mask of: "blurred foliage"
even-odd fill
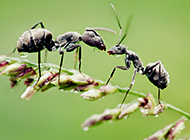
[[[6,1],[2,0],[0,3],[0,32],[1,30],[0,39],[1,44],[0,51],[1,54],[9,54],[16,45],[16,42],[23,32],[29,29],[38,21],[43,21],[46,28],[52,32],[55,38],[59,35],[68,31],[76,31],[82,34],[86,27],[105,27],[120,32],[112,10],[109,3],[113,3],[116,9],[124,29],[128,19],[132,14],[134,17],[131,23],[127,38],[122,42],[132,50],[138,53],[145,65],[160,59],[169,73],[171,81],[167,89],[161,92],[161,99],[189,112],[189,104],[190,100],[188,75],[190,67],[189,63],[190,29],[190,1],[184,0],[162,0],[156,1],[148,0],[144,1],[140,0],[110,0],[100,0],[92,1],[82,0],[78,1],[74,0],[67,1],[61,0],[48,1],[10,0]],[[78,138],[95,140],[96,139],[141,139],[147,137],[154,132],[175,121],[181,116],[177,113],[168,110],[157,117],[144,117],[138,112],[126,120],[113,123],[114,125],[107,123],[99,127],[95,127],[86,132],[81,129],[80,124],[87,117],[95,112],[99,113],[104,111],[106,107],[113,108],[123,99],[123,94],[117,93],[99,101],[85,101],[79,96],[69,92],[63,92],[51,89],[44,93],[37,92],[38,96],[35,96],[29,101],[22,100],[19,95],[26,89],[21,84],[10,90],[9,80],[6,76],[1,76],[0,97],[0,108],[1,112],[0,121],[1,125],[0,130],[0,139],[25,139],[29,140],[38,139],[80,139]],[[94,78],[106,81],[115,65],[124,65],[124,56],[117,58],[109,55],[105,52],[93,51],[93,48],[87,46],[82,42],[82,71],[86,73]],[[157,88],[150,83],[145,76],[137,75],[135,80],[135,84],[131,89],[141,92],[146,93],[150,92],[157,96]],[[126,71],[117,70],[111,81],[112,84],[122,87],[127,87],[129,85],[133,71],[133,69]],[[99,32],[104,39],[108,50],[117,42],[118,36],[104,31]],[[74,53],[66,53],[63,67],[68,69],[73,68],[74,62]],[[59,64],[60,57],[58,52],[48,53],[48,62]],[[181,135],[188,134],[190,127],[190,122],[186,121],[186,126]],[[26,58],[37,63],[37,54],[32,54]],[[132,101],[134,97],[129,95],[126,102]],[[19,57],[17,52],[13,56]]]

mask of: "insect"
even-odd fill
[[[102,51],[104,50],[105,52],[106,48],[106,47],[101,37],[96,31],[97,30],[103,30],[108,31],[114,33],[115,33],[115,31],[105,28],[86,28],[86,30],[82,35],[77,32],[67,32],[58,36],[55,41],[55,49],[58,49],[59,53],[61,56],[60,66],[59,73],[58,81],[60,81],[60,77],[61,69],[63,61],[64,53],[66,51],[67,52],[71,52],[77,49],[76,52],[75,56],[77,56],[78,50],[79,47],[79,59],[78,57],[79,63],[79,67],[78,69],[81,74],[82,74],[81,69],[81,44],[80,46],[79,42],[82,41],[86,44],[93,47],[97,48]],[[65,51],[64,50],[62,49],[65,49]]]
[[[45,47],[48,51],[52,51],[52,49],[55,44],[53,40],[52,39],[52,33],[46,29],[41,21],[39,21],[29,30],[24,32],[19,39],[16,46],[11,54],[13,54],[17,48],[17,50],[20,54],[22,52],[33,53],[37,52],[38,54],[38,62],[39,76],[37,81],[34,86],[34,88],[37,84],[41,76],[41,71],[40,67],[41,59],[41,53],[40,55],[41,50],[45,49]],[[41,27],[42,28],[36,28],[40,23]],[[8,57],[10,55],[9,53]]]
[[[142,75],[146,75],[150,82],[154,84],[157,88],[158,86],[158,101],[161,106],[160,97],[160,90],[166,88],[169,82],[169,77],[168,73],[163,66],[160,61],[153,63],[149,63],[144,69],[143,63],[139,56],[134,52],[130,50],[129,49],[128,51],[126,46],[121,44],[122,42],[125,38],[127,34],[127,30],[126,32],[122,38],[121,39],[121,34],[122,30],[120,22],[115,9],[113,5],[111,3],[112,9],[113,9],[117,19],[118,24],[120,29],[120,33],[118,43],[109,50],[108,51],[109,54],[111,55],[120,54],[118,55],[125,54],[125,66],[115,66],[111,73],[111,74],[105,85],[106,86],[109,82],[110,80],[113,76],[115,72],[116,68],[118,68],[122,70],[128,70],[131,66],[131,62],[132,62],[134,67],[134,71],[130,85],[121,103],[121,108],[131,88],[134,83],[135,76],[137,72]]]

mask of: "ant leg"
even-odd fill
[[[63,51],[59,54],[62,54],[61,57],[60,65],[59,70],[58,80],[58,84],[60,84],[60,80],[61,68],[63,63],[64,51]]]
[[[78,57],[79,63],[79,72],[84,76],[81,71],[81,47],[78,43],[78,45],[76,45],[79,49],[79,59]]]
[[[161,75],[161,62],[160,61],[158,62],[159,66],[159,74],[158,85],[161,85],[160,81]],[[158,101],[161,107],[163,108],[161,103],[160,100],[160,93],[161,89],[159,87],[158,90]]]
[[[72,43],[72,45],[70,42],[69,46],[68,44],[66,48],[65,46],[65,48],[67,52],[71,52],[74,51],[74,50],[79,48],[79,58],[78,56],[79,64],[79,68],[78,69],[82,76],[83,75],[84,76],[81,71],[81,48],[80,44],[76,44],[76,45]]]
[[[58,49],[59,53],[61,56],[61,58],[59,70],[58,80],[58,84],[60,84],[60,78],[62,63],[63,65],[64,52],[62,48],[63,47],[59,47]],[[70,44],[68,43],[67,43],[64,48],[68,48],[66,47]]]
[[[48,53],[47,49],[45,49],[44,62],[45,64],[47,61],[47,53]]]
[[[74,65],[74,69],[76,69],[77,57],[78,52],[78,48],[77,47],[74,57],[75,58]]]
[[[130,90],[132,86],[133,85],[134,85],[135,80],[134,80],[137,70],[135,67],[134,71],[130,85],[126,93],[120,106],[120,108],[121,108]]]
[[[40,24],[41,24],[41,28],[45,28],[42,22],[40,21],[36,23],[31,29],[37,28],[35,27]]]
[[[33,88],[35,88],[41,77],[41,70],[40,66],[41,60],[41,51],[38,51],[38,63],[39,75],[38,79]],[[30,39],[32,46],[36,46],[35,45],[32,34],[31,30],[29,30],[30,35]]]
[[[101,36],[92,28],[86,28],[86,31],[90,31],[95,32],[93,33],[97,36]]]
[[[44,43],[44,45],[46,49],[45,48],[44,59],[44,63],[48,62],[47,61],[47,56],[49,48],[49,44]],[[45,30],[44,33],[42,37],[40,42],[45,42]],[[41,43],[39,43],[38,46],[41,46]],[[51,50],[50,49],[50,51],[51,51]]]
[[[39,73],[39,77],[41,77],[41,71],[40,67],[41,59],[40,51],[38,51],[38,61]]]
[[[38,51],[38,63],[39,75],[38,79],[33,88],[35,88],[41,77],[41,67],[40,69],[41,58],[40,51]]]
[[[111,78],[112,78],[114,73],[117,67],[118,68],[122,70],[128,70],[129,68],[130,67],[117,66],[113,69],[113,70],[109,78],[104,86],[106,86],[109,82]]]
[[[163,109],[160,99],[160,93],[161,89],[159,87],[158,89],[158,100],[159,104]]]

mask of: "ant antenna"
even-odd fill
[[[121,24],[119,20],[119,18],[117,14],[116,10],[113,4],[112,3],[110,4],[113,10],[116,17],[117,22],[120,30],[119,37],[117,44],[118,44],[121,37],[122,29]]]
[[[120,41],[118,40],[117,46],[118,45],[120,45],[127,35],[128,34],[124,34]]]
[[[116,32],[112,30],[107,28],[98,27],[94,27],[92,28],[86,28],[87,31],[94,30],[99,30],[106,31],[116,34]]]
[[[131,15],[128,20],[127,25],[125,31],[125,33],[119,42],[118,45],[122,43],[122,42],[125,38],[127,35],[131,22],[131,21],[133,17],[132,15]]]
[[[113,4],[112,3],[110,4],[112,8],[114,11],[118,24],[118,25],[120,29],[119,39],[118,40],[117,45],[121,44],[122,42],[125,38],[127,36],[128,30],[130,26],[131,21],[133,16],[130,16],[128,21],[127,24],[126,28],[125,33],[121,39],[121,37],[122,29],[121,24],[119,20],[119,18],[117,14],[116,10]]]

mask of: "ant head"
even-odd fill
[[[86,44],[90,46],[96,47],[97,48],[101,50],[101,51],[104,50],[104,51],[106,50],[106,46],[105,46],[103,41],[99,34],[94,30],[92,29],[86,29],[86,30],[80,39],[81,40]]]
[[[125,46],[126,45],[118,44],[120,45],[116,45],[111,48],[109,49],[111,50],[108,50],[109,55],[120,54],[125,54],[127,49]]]
[[[109,55],[112,54],[112,55],[117,54],[125,54],[127,51],[127,47],[126,49],[125,45],[123,45],[121,44],[124,39],[126,38],[129,27],[132,17],[130,17],[128,24],[126,28],[125,34],[121,37],[122,31],[122,27],[118,16],[115,8],[113,4],[110,4],[113,10],[118,24],[120,31],[118,41],[116,45],[114,46],[108,51]]]

